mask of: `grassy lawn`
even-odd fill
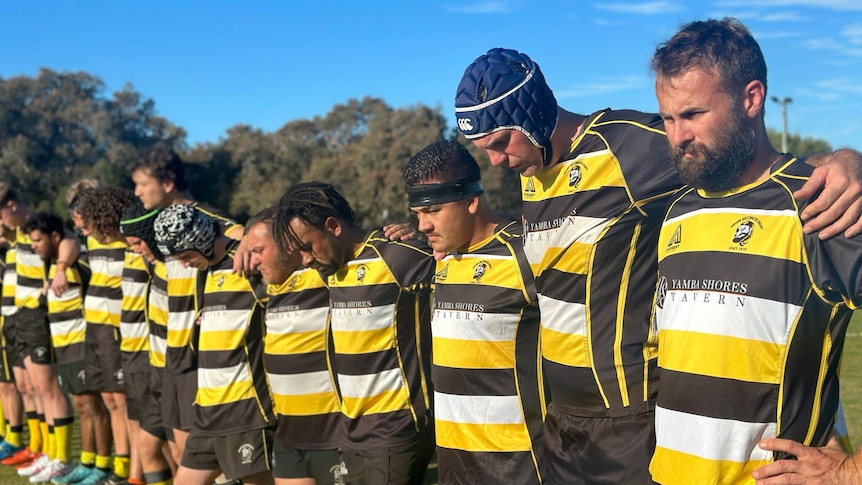
[[[848,330],[843,358],[841,376],[841,394],[851,439],[857,448],[862,440],[862,312],[855,313]],[[29,483],[26,478],[18,477],[12,467],[0,466],[0,484],[16,485]],[[436,464],[432,463],[425,481],[426,485],[436,484],[437,479]],[[73,457],[77,458],[80,452],[76,435],[73,445]]]

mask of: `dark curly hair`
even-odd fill
[[[131,190],[119,187],[107,187],[82,191],[79,196],[77,211],[83,221],[85,226],[96,240],[103,244],[118,240],[124,240],[119,228],[119,222],[124,211],[133,204],[136,198]]]
[[[273,221],[272,228],[274,239],[279,250],[283,252],[290,252],[291,245],[299,246],[299,240],[290,226],[290,221],[295,218],[299,218],[312,227],[323,229],[325,221],[330,217],[338,219],[345,224],[358,227],[357,219],[353,210],[345,198],[330,184],[319,182],[308,182],[294,185],[280,198],[277,214]]]
[[[159,142],[143,152],[142,156],[134,161],[129,167],[129,172],[133,173],[137,171],[141,171],[161,182],[173,182],[177,190],[183,191],[188,188],[188,182],[185,177],[184,164],[176,151],[167,144],[163,142]]]

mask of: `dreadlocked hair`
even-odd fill
[[[136,198],[131,190],[119,187],[104,187],[81,192],[82,200],[78,204],[78,212],[87,228],[91,231],[92,236],[103,245],[115,241],[124,240],[119,228],[119,223],[125,210],[135,202]]]
[[[309,182],[294,185],[282,196],[278,204],[279,210],[272,227],[274,239],[279,250],[285,252],[290,250],[291,246],[298,247],[303,245],[290,226],[290,221],[296,218],[300,219],[310,226],[322,229],[326,228],[324,224],[329,217],[333,217],[348,225],[357,226],[357,220],[354,212],[345,198],[330,184],[319,182]]]

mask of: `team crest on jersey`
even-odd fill
[[[531,198],[535,197],[536,191],[534,179],[533,177],[527,177],[523,189],[523,196],[526,198]]]
[[[236,450],[240,457],[241,464],[246,465],[252,463],[254,448],[254,446],[248,443],[245,443]]]
[[[441,270],[435,273],[435,282],[443,282],[447,279],[448,275],[448,262]]]
[[[679,224],[674,231],[667,245],[666,250],[668,252],[672,251],[678,248],[681,243],[681,238],[682,234],[681,228],[681,224]]]
[[[225,281],[225,277],[224,275],[220,275],[217,280],[217,287],[220,288],[222,287]]]
[[[663,276],[659,279],[656,290],[656,305],[659,309],[663,308],[665,301],[667,293],[668,285],[667,279]]]
[[[569,172],[569,179],[568,183],[571,188],[577,188],[581,181],[582,180],[583,172],[587,168],[581,163],[574,163]]]
[[[478,283],[487,273],[491,269],[491,265],[487,260],[483,260],[473,266],[474,271],[473,276],[473,282]]]
[[[363,283],[363,281],[366,277],[368,272],[368,268],[366,264],[362,264],[360,265],[359,265],[356,271],[356,278],[359,283]]]
[[[734,232],[732,239],[735,248],[741,248],[747,245],[751,240],[756,230],[763,230],[763,225],[761,221],[755,217],[748,216],[734,222],[732,225]]]
[[[329,470],[333,477],[333,481],[334,485],[341,485],[345,484],[344,479],[348,474],[348,470],[345,463],[343,461],[338,464],[334,466],[332,466]]]
[[[289,279],[287,286],[288,289],[290,290],[294,289],[297,283],[297,281],[298,277],[293,277]]]

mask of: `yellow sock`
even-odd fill
[[[41,447],[40,452],[45,453],[49,452],[48,447],[50,446],[48,424],[45,420],[45,416],[41,413],[38,417],[39,421],[38,425],[41,433]]]
[[[2,426],[2,423],[5,423],[5,414],[4,414],[2,405],[2,401],[0,401],[0,435],[1,435],[5,436],[6,428],[6,426]]]
[[[130,474],[130,459],[128,455],[116,455],[114,458],[114,468],[113,472],[118,476],[124,478],[128,478]]]
[[[27,411],[26,415],[29,434],[29,444],[30,450],[34,453],[40,453],[42,449],[42,437],[39,420],[35,411]]]
[[[96,456],[95,452],[89,451],[82,451],[80,457],[80,463],[85,466],[91,467],[95,466]]]
[[[22,446],[22,442],[23,426],[20,425],[16,426],[8,426],[7,431],[5,436],[5,440],[11,445],[17,448]]]
[[[49,460],[54,460],[56,457],[56,437],[55,433],[54,426],[49,424],[47,426],[48,430],[47,453]]]
[[[64,418],[55,418],[53,426],[54,430],[55,448],[54,457],[64,463],[70,463],[71,453],[71,434],[72,424],[74,420],[71,416]]]
[[[103,456],[97,455],[95,459],[95,467],[99,469],[110,471],[111,457],[109,456]]]

